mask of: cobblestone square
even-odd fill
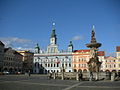
[[[120,81],[113,81],[115,82],[107,81],[79,81],[81,82],[74,80],[69,80],[51,79],[49,80],[46,75],[31,75],[30,77],[26,75],[3,75],[5,76],[0,76],[0,90],[120,90]]]

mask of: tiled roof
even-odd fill
[[[117,58],[111,56],[107,56],[107,57],[104,58],[108,60],[113,60]]]
[[[72,53],[76,53],[79,52],[77,53],[84,52],[90,52],[90,49],[86,49],[82,50],[73,50],[75,51]],[[105,52],[103,51],[98,51],[98,56],[105,56]]]
[[[14,54],[24,56],[22,55],[16,51],[14,49]]]
[[[105,52],[103,51],[98,51],[98,56],[105,56]]]
[[[117,52],[120,52],[120,46],[117,46],[116,49]]]
[[[86,50],[74,50],[74,52],[90,52],[90,50],[88,49],[84,49]]]

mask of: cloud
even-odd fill
[[[12,48],[18,51],[23,50],[28,50],[34,52],[34,48],[27,48],[19,47],[15,47],[17,48]]]
[[[77,35],[73,37],[72,40],[81,40],[82,38],[82,36]]]
[[[5,45],[5,47],[12,47],[13,49],[20,50],[33,50],[34,44],[35,43],[31,40],[22,38],[14,37],[0,37],[0,39]]]
[[[1,38],[0,39],[1,41],[11,43],[15,42],[20,43],[27,43],[31,42],[31,40],[19,38],[17,37],[3,37]]]

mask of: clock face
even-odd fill
[[[54,40],[55,39],[52,39],[52,43]]]
[[[51,43],[54,43],[54,39],[53,40],[52,38]]]

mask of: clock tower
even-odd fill
[[[50,53],[57,53],[58,52],[57,39],[55,31],[55,23],[53,23],[52,29],[53,27],[52,32],[50,38],[50,43],[47,48],[47,52]]]

